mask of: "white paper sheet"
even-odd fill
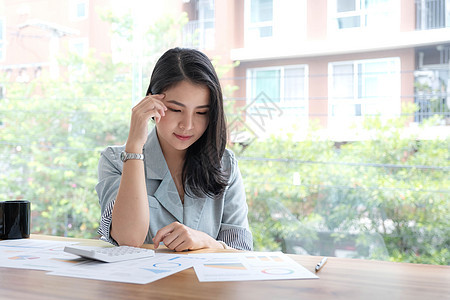
[[[143,284],[149,283],[192,267],[194,262],[198,260],[197,258],[192,258],[187,255],[167,254],[155,253],[155,257],[131,260],[122,262],[110,263],[105,263],[93,261],[81,265],[63,269],[49,273],[49,275],[65,276],[100,280],[130,283]]]
[[[0,241],[0,267],[43,270],[51,271],[70,266],[81,264],[87,262],[78,256],[66,253],[63,250],[66,245],[74,244],[77,242],[70,242],[24,239],[18,239],[16,240],[8,240]]]
[[[225,281],[265,280],[311,279],[320,278],[309,271],[286,255],[280,252],[246,252],[244,253],[222,253],[200,254],[190,254],[193,256],[199,256],[206,260],[193,266],[200,282]]]
[[[85,259],[62,251],[66,245],[76,244],[78,242],[54,241],[26,239],[0,241],[0,267],[46,270],[51,275],[141,284],[146,284],[171,275],[186,269],[193,267],[200,282],[220,281],[267,280],[314,279],[318,277],[281,252],[250,252],[228,253],[184,254],[155,253],[155,257],[112,263],[106,263]]]

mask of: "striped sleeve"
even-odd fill
[[[239,228],[235,226],[231,226],[228,228],[220,230],[217,240],[224,242],[228,246],[235,249],[239,250],[243,250],[252,251],[253,249],[253,240],[251,232],[244,228]]]
[[[114,245],[118,246],[118,243],[111,237],[110,232],[111,225],[112,219],[112,212],[114,204],[114,201],[111,201],[107,206],[101,216],[100,226],[99,224],[98,232],[101,236],[101,240],[108,242]]]
[[[101,236],[101,239],[111,243],[117,245],[116,241],[110,236],[110,231],[112,219],[112,214],[115,201],[119,188],[122,171],[122,167],[120,163],[120,159],[118,154],[122,148],[114,147],[107,147],[101,154],[98,166],[98,176],[99,180],[95,188],[98,195],[100,207],[101,207],[101,217],[98,232]]]
[[[224,201],[222,218],[217,240],[225,242],[229,246],[235,249],[242,250],[247,250],[251,251],[253,248],[253,241],[252,234],[249,228],[247,214],[248,216],[248,207],[246,201],[246,196],[243,181],[238,166],[237,161],[233,153],[229,149],[225,152],[223,162],[226,170],[230,175],[228,185],[224,193],[223,200]]]

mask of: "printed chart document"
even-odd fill
[[[43,270],[50,271],[85,263],[86,261],[82,259],[78,256],[66,253],[63,250],[66,245],[76,244],[76,242],[55,241],[24,239],[16,239],[14,240],[6,240],[0,241],[0,267]]]
[[[140,284],[146,284],[168,276],[189,268],[193,266],[193,262],[197,262],[197,258],[192,258],[186,255],[155,253],[155,257],[130,260],[121,262],[107,263],[96,261],[90,261],[84,264],[48,273],[50,275],[64,276],[82,278]]]
[[[27,239],[0,241],[0,267],[43,270],[48,271],[50,275],[141,284],[146,284],[171,275],[194,266],[199,281],[203,282],[214,281],[271,280],[302,279],[314,279],[318,277],[281,252],[256,252],[183,254],[169,253],[155,253],[154,257],[138,259],[112,263],[107,263],[85,259],[62,251],[66,245],[78,244],[76,242],[38,240]]]
[[[247,252],[243,253],[227,253],[191,254],[188,256],[199,256],[205,260],[194,265],[195,272],[200,282],[225,281],[265,280],[311,279],[318,279],[319,277],[309,271],[286,255],[280,252]]]

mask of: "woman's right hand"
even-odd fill
[[[142,99],[137,105],[133,107],[132,111],[130,129],[125,151],[132,153],[141,153],[144,145],[147,139],[148,133],[148,123],[150,118],[154,118],[155,122],[157,123],[165,116],[165,112],[167,108],[161,100],[166,96],[163,94],[158,94],[154,95],[149,95]]]

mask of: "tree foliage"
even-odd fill
[[[405,134],[405,117],[384,120],[379,117],[366,119],[365,125],[370,138],[337,146],[334,142],[320,140],[312,135],[304,141],[295,142],[289,137],[274,136],[265,141],[254,142],[248,146],[240,159],[240,166],[246,185],[252,230],[255,238],[255,249],[280,250],[295,253],[305,253],[319,255],[334,255],[338,253],[348,256],[408,262],[439,264],[450,264],[450,226],[450,206],[448,184],[450,139],[418,140],[416,136]],[[298,177],[297,182],[293,183],[293,178]]]

